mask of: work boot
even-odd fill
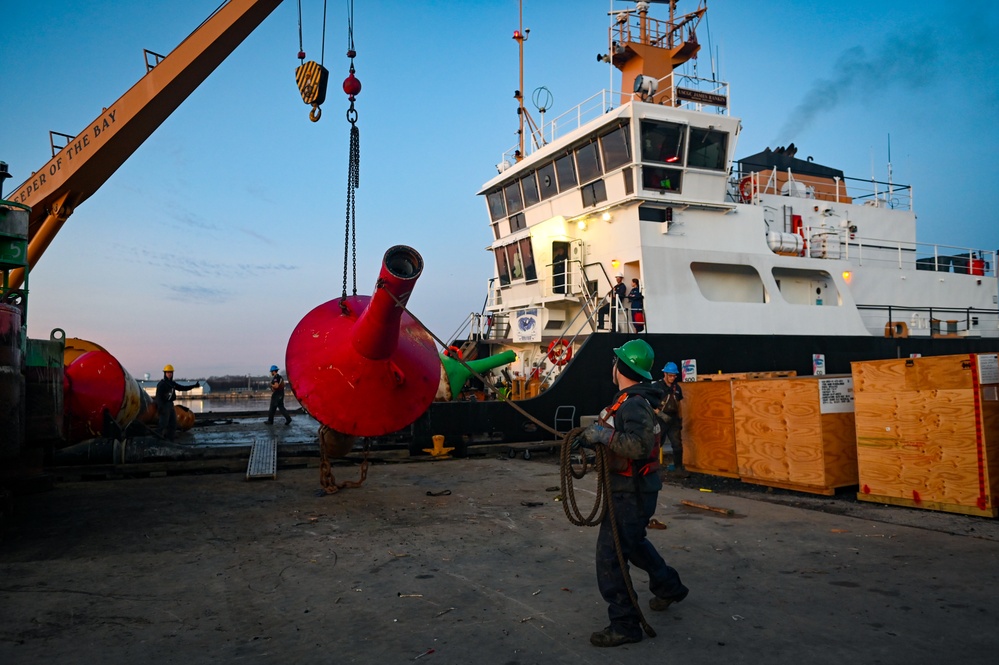
[[[680,602],[686,598],[689,592],[688,588],[684,587],[680,594],[669,598],[655,597],[651,598],[649,604],[650,608],[655,611],[665,611],[671,604]]]
[[[273,420],[269,420],[264,422],[268,425],[273,425]]]
[[[616,632],[610,625],[601,631],[592,633],[590,637],[591,644],[597,647],[614,647],[629,643],[635,643],[641,641],[642,638],[640,633],[635,637]]]
[[[290,425],[292,423],[292,419],[290,417],[286,419],[286,425]]]

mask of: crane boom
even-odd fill
[[[28,245],[28,271],[34,266],[75,208],[98,190],[125,161],[152,133],[226,58],[283,0],[229,0],[126,92],[69,142],[46,164],[13,192],[9,200],[30,206]],[[9,286],[16,289],[24,282],[24,269],[11,272]]]

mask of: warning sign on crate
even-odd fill
[[[977,354],[979,383],[983,385],[999,383],[999,355],[995,354]]]
[[[820,413],[847,413],[854,412],[854,400],[853,377],[832,377],[819,380],[820,406]]]

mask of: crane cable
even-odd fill
[[[347,284],[348,268],[347,256],[349,251],[351,255],[353,285],[353,295],[357,296],[356,259],[356,232],[355,191],[359,186],[359,130],[357,126],[357,112],[354,105],[355,100],[361,89],[361,83],[355,76],[354,58],[356,54],[353,37],[353,0],[348,1],[348,49],[346,54],[350,61],[348,77],[343,81],[343,88],[350,102],[346,117],[351,126],[350,131],[347,184],[345,236],[344,248],[343,286],[340,307],[346,313]]]

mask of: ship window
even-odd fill
[[[672,123],[665,123],[650,121],[642,121],[641,125],[642,147],[642,161],[672,164],[682,167],[684,160],[684,146],[685,126]]]
[[[540,190],[540,196],[541,200],[546,200],[557,194],[558,190],[556,179],[556,172],[554,162],[549,162],[539,169],[537,173]]]
[[[584,207],[590,207],[607,200],[606,186],[604,180],[600,179],[581,187],[580,190]]]
[[[602,172],[597,143],[592,142],[576,149],[576,160],[580,183],[587,183],[601,176]]]
[[[519,181],[508,184],[504,189],[504,196],[509,214],[513,214],[523,210],[523,201],[520,189]]]
[[[634,174],[633,169],[630,168],[623,171],[624,182],[625,190],[625,195],[630,195],[634,193]]]
[[[504,247],[509,261],[511,281],[516,280],[524,279],[524,267],[522,257],[519,250],[519,246],[516,242]]]
[[[712,302],[757,303],[762,304],[767,302],[767,293],[759,274],[753,266],[736,264],[722,264],[694,262],[690,267],[698,287],[703,297]]]
[[[490,217],[493,221],[495,221],[506,217],[506,212],[502,190],[497,189],[487,195],[487,201],[489,209]]]
[[[673,169],[661,167],[642,166],[643,182],[643,188],[651,190],[657,190],[661,192],[679,192],[681,189],[681,180],[682,172],[678,169]]]
[[[530,237],[519,240],[520,252],[523,259],[524,277],[528,282],[537,280],[537,272]]]
[[[691,128],[688,161],[688,166],[717,170],[724,170],[726,166],[727,144],[728,134],[724,132],[700,128]]]
[[[523,194],[524,206],[528,207],[540,202],[537,179],[533,171],[526,176],[521,180]]]
[[[573,161],[573,155],[570,153],[555,161],[555,166],[558,179],[559,191],[563,192],[573,187],[577,184],[575,168]]]
[[[498,274],[501,286],[509,285],[511,280],[510,276],[508,258],[505,248],[500,247],[493,250],[496,260]]]
[[[601,144],[604,164],[607,172],[631,162],[630,147],[630,135],[628,125],[624,125],[601,137]]]
[[[500,231],[500,226],[498,222],[493,222],[491,225],[494,236],[495,239],[499,239],[501,234]]]
[[[511,233],[515,232],[522,229],[526,228],[526,219],[523,213],[519,213],[514,215],[509,218],[510,230]]]

